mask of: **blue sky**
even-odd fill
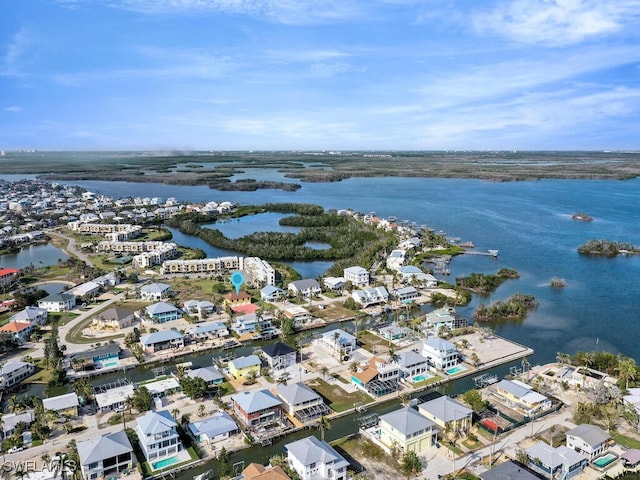
[[[640,0],[63,0],[0,0],[0,148],[189,150],[262,149],[412,149],[421,150],[454,149],[640,149]]]

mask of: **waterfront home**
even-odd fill
[[[268,285],[274,285],[276,282],[276,270],[267,262],[257,257],[244,257],[242,260],[242,270],[245,276],[245,281],[250,285],[257,287]]]
[[[386,260],[386,267],[390,270],[397,271],[404,265],[406,252],[400,249],[392,250],[392,251]]]
[[[640,388],[632,388],[627,388],[628,394],[623,397],[623,402],[624,404],[634,408],[640,414]]]
[[[251,375],[260,376],[261,360],[257,355],[250,355],[239,357],[228,362],[228,370],[230,375],[237,380],[243,380]]]
[[[378,334],[385,339],[392,342],[408,337],[412,332],[406,327],[394,324],[380,328],[378,331]]]
[[[95,278],[92,281],[98,284],[102,287],[105,288],[109,287],[113,287],[119,284],[120,280],[118,276],[115,272],[111,272]]]
[[[432,421],[444,431],[449,429],[453,432],[457,432],[463,436],[468,433],[472,425],[472,419],[473,411],[464,405],[444,394],[443,396],[433,399],[418,405],[418,410],[420,414]]]
[[[294,321],[295,328],[303,328],[312,318],[312,317],[308,310],[301,306],[290,304],[282,308],[282,312],[285,317]]]
[[[0,332],[8,333],[11,334],[14,339],[18,344],[22,344],[26,342],[29,338],[34,328],[32,324],[28,323],[16,322],[10,322],[0,327]]]
[[[384,285],[379,287],[372,287],[354,291],[351,294],[351,298],[363,308],[383,303],[387,303],[389,299],[389,295]]]
[[[74,353],[69,356],[69,363],[75,371],[79,371],[87,369],[114,367],[118,366],[118,361],[120,356],[121,350],[120,346],[115,343],[108,343],[92,348],[88,350]]]
[[[346,480],[349,463],[334,449],[326,442],[318,439],[314,436],[310,436],[285,445],[285,449],[287,453],[287,461],[289,465],[298,475],[301,480],[314,480],[318,479],[329,480]]]
[[[266,390],[246,391],[235,394],[231,396],[233,411],[237,419],[243,423],[246,427],[253,427],[279,421],[282,417],[282,403],[270,391]]]
[[[172,304],[167,302],[160,302],[147,306],[145,309],[146,316],[151,319],[155,323],[162,323],[182,318],[183,312]]]
[[[61,312],[73,309],[76,305],[76,299],[74,295],[69,293],[63,292],[49,295],[38,301],[38,307],[46,310],[49,312]]]
[[[291,480],[291,479],[280,466],[270,466],[266,467],[263,465],[256,463],[251,463],[243,469],[239,478],[243,480]]]
[[[152,464],[160,460],[174,456],[184,448],[176,430],[177,424],[169,411],[165,410],[159,411],[149,411],[143,416],[136,418],[136,431],[141,448],[146,459]]]
[[[451,330],[468,326],[468,320],[458,316],[454,307],[445,304],[443,307],[434,310],[426,314],[425,321],[426,328],[431,328],[438,332],[442,328],[446,328],[447,330]]]
[[[83,441],[77,441],[77,450],[80,461],[80,467],[83,480],[95,480],[99,478],[116,478],[121,474],[133,468],[135,455],[133,453],[133,448],[129,440],[125,431],[121,430]]]
[[[446,370],[456,366],[458,364],[459,354],[454,344],[438,337],[427,338],[423,344],[422,355],[428,359],[430,366],[438,370]]]
[[[412,303],[414,299],[418,298],[420,295],[416,288],[412,286],[407,286],[394,290],[393,295],[394,299],[400,302],[405,304]]]
[[[272,321],[274,317],[267,314],[258,315],[255,313],[250,313],[239,317],[235,317],[231,325],[231,330],[240,335],[251,333],[261,334],[265,331],[269,331],[273,330]]]
[[[533,390],[532,387],[517,380],[507,380],[505,379],[495,384],[493,388],[497,397],[507,404],[510,407],[525,415],[530,417],[542,411],[549,409],[552,405],[551,401],[545,396]]]
[[[232,435],[240,432],[239,427],[230,415],[224,411],[217,411],[211,416],[205,419],[192,422],[189,423],[188,428],[192,436],[200,443],[206,443],[210,445],[224,440],[228,438]]]
[[[428,287],[435,287],[438,283],[433,284],[433,282],[428,282],[430,276],[434,280],[436,279],[423,271],[418,267],[413,265],[406,265],[402,266],[398,269],[399,276],[402,283],[410,283],[414,282],[421,283],[426,283]]]
[[[630,470],[635,470],[637,471],[640,466],[640,450],[631,448],[628,449],[622,454],[618,457],[622,460],[625,469]]]
[[[185,371],[185,376],[191,378],[201,378],[206,384],[208,390],[214,389],[218,385],[222,384],[225,380],[224,375],[216,365],[213,365],[209,367],[197,368]]]
[[[70,393],[42,399],[42,405],[45,410],[51,410],[58,413],[60,415],[66,417],[77,417],[78,415],[79,400],[78,395],[74,392]]]
[[[5,439],[13,435],[18,424],[23,423],[27,429],[35,420],[34,410],[31,409],[18,413],[3,414],[0,418],[0,438]]]
[[[113,307],[100,312],[94,317],[92,322],[94,326],[104,329],[109,329],[118,330],[126,328],[132,325],[135,320],[134,311]]]
[[[305,299],[308,299],[314,296],[320,295],[321,291],[320,284],[314,279],[304,279],[291,282],[287,285],[287,289],[292,296],[300,296]]]
[[[174,330],[162,330],[164,331],[155,332],[141,336],[140,342],[146,353],[154,353],[165,350],[174,349],[180,349],[184,348],[184,336],[180,333]]]
[[[527,466],[537,473],[550,480],[558,478],[565,480],[569,480],[582,473],[588,462],[577,452],[566,446],[561,446],[554,448],[543,442],[539,442],[530,447],[525,450],[527,458]]]
[[[28,323],[32,325],[38,325],[42,326],[46,323],[48,316],[48,311],[43,308],[32,306],[28,306],[19,312],[9,317],[8,322]]]
[[[141,299],[147,301],[159,301],[163,299],[167,298],[171,295],[172,291],[170,285],[163,283],[151,283],[153,284],[143,285],[139,290]]]
[[[189,334],[192,339],[201,340],[211,340],[229,337],[229,332],[226,325],[221,322],[210,322],[208,323],[200,324],[189,330]]]
[[[17,282],[19,276],[20,270],[12,268],[2,268],[0,271],[0,290],[7,291],[13,284]]]
[[[237,292],[239,293],[233,292],[229,293],[223,296],[224,304],[232,308],[240,306],[247,305],[251,304],[252,300],[251,295],[244,291]]]
[[[33,364],[21,361],[9,361],[0,367],[0,387],[6,389],[15,386],[27,378],[33,375],[35,368]]]
[[[138,383],[138,387],[145,386],[154,399],[161,399],[182,391],[181,386],[177,379],[172,376],[164,376],[162,377],[157,377],[151,380]]]
[[[101,290],[101,286],[93,281],[89,281],[71,288],[68,292],[80,298],[90,297],[98,294]]]
[[[303,423],[313,420],[321,416],[328,415],[331,411],[319,394],[301,382],[290,384],[278,384],[276,387],[276,393],[283,403],[283,405],[288,414],[295,417]]]
[[[282,342],[278,342],[271,344],[261,347],[262,354],[269,367],[275,370],[280,370],[295,365],[297,362],[297,350]]]
[[[320,339],[320,344],[331,350],[333,354],[338,353],[342,355],[347,356],[351,354],[351,352],[357,348],[357,342],[356,337],[345,331],[339,328],[337,328],[330,331],[322,333]]]
[[[480,480],[540,480],[540,477],[532,473],[520,465],[510,460],[507,461],[496,466],[485,472],[479,474]]]
[[[377,357],[373,357],[366,361],[362,362],[357,366],[356,371],[351,374],[352,384],[374,397],[379,397],[398,390],[400,377],[400,367],[395,363],[387,362]]]
[[[589,424],[582,424],[566,432],[566,445],[581,454],[590,461],[592,461],[603,453],[608,448],[611,437],[609,434],[597,426]]]
[[[411,350],[398,353],[394,362],[399,366],[401,377],[410,379],[412,381],[420,381],[428,369],[428,359],[425,357]],[[419,377],[419,380],[415,380],[415,377]]]
[[[211,302],[207,300],[197,301],[199,300],[188,300],[183,304],[185,312],[191,315],[199,315],[200,317],[204,317],[209,315],[215,312],[215,305]]]
[[[405,407],[386,414],[379,417],[379,439],[387,453],[390,453],[394,448],[399,449],[402,454],[409,452],[414,452],[419,456],[424,454],[435,445],[437,435],[438,431],[435,427],[435,423],[421,415],[412,407]]]
[[[286,293],[283,289],[276,287],[272,285],[267,285],[260,290],[260,296],[262,301],[267,302],[276,302],[285,297],[286,297]]]
[[[348,268],[343,269],[343,276],[346,281],[357,287],[366,287],[369,283],[370,280],[369,275],[369,271],[359,266],[353,266]]]
[[[346,279],[343,277],[324,277],[323,282],[324,286],[329,290],[336,292],[340,292],[345,288],[346,284]]]
[[[415,236],[412,236],[398,245],[400,249],[407,250],[418,248],[422,246],[422,243],[419,237]]]
[[[124,411],[127,406],[127,399],[133,396],[134,392],[134,384],[126,384],[124,385],[116,386],[112,388],[103,388],[95,393],[95,400],[99,410],[103,413],[111,411]]]

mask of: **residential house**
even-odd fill
[[[439,427],[444,431],[449,429],[465,436],[468,433],[472,425],[472,419],[473,411],[464,405],[453,399],[445,395],[431,400],[418,405],[418,410],[420,414],[434,422]]]
[[[79,298],[84,298],[93,296],[97,295],[100,291],[101,287],[97,282],[89,281],[71,288],[68,292],[74,295]]]
[[[0,290],[7,291],[18,279],[20,273],[20,269],[8,268],[2,268],[0,271]]]
[[[423,271],[418,267],[413,265],[407,265],[399,267],[398,271],[400,278],[401,283],[410,283],[414,282],[421,283],[428,283],[430,275],[429,275]],[[426,285],[432,287],[437,285],[437,282],[436,285]]]
[[[5,439],[13,435],[15,431],[16,426],[21,423],[24,423],[27,428],[35,421],[35,417],[34,410],[27,410],[22,412],[5,414],[0,417],[0,438]]]
[[[96,347],[69,355],[69,362],[75,371],[79,371],[89,369],[97,369],[109,367],[114,367],[118,366],[118,361],[120,357],[121,349],[117,343],[107,343]]]
[[[205,381],[208,389],[212,389],[221,384],[225,381],[224,375],[216,365],[188,370],[185,371],[185,376],[192,378],[200,378]]]
[[[164,399],[164,398],[182,391],[182,387],[176,378],[172,376],[163,376],[138,383],[138,387],[145,386],[154,399]],[[164,405],[161,401],[159,405]]]
[[[352,298],[363,308],[383,303],[387,303],[389,299],[389,295],[384,285],[379,287],[371,287],[360,290],[353,291],[351,294]]]
[[[261,348],[265,360],[270,367],[275,370],[280,370],[295,365],[297,362],[297,350],[282,342],[277,342],[272,344],[266,345]]]
[[[458,365],[459,355],[454,344],[438,337],[430,337],[423,343],[422,355],[428,359],[430,366],[438,370],[446,370]]]
[[[609,434],[597,426],[589,424],[582,424],[566,432],[566,445],[582,455],[590,461],[592,461],[599,456],[608,448],[611,437]]]
[[[134,392],[134,384],[125,384],[112,388],[101,388],[95,395],[95,400],[99,410],[104,413],[111,411],[124,411],[127,406],[127,399],[133,396]]]
[[[241,421],[246,427],[254,427],[260,425],[274,422],[282,417],[282,403],[272,393],[267,390],[260,390],[256,391],[244,391],[231,396],[233,411],[237,419]]]
[[[400,248],[406,250],[418,248],[422,245],[422,243],[419,237],[415,236],[413,236],[404,241],[398,245]]]
[[[241,471],[240,480],[292,480],[280,466],[272,466],[266,467],[257,463],[251,463]]]
[[[38,325],[42,326],[46,323],[48,316],[48,312],[46,309],[33,306],[28,306],[19,312],[11,316],[8,320],[11,324],[13,322],[24,323],[28,323],[32,325]]]
[[[140,289],[140,296],[142,300],[149,301],[159,301],[163,299],[167,298],[171,295],[172,291],[170,285],[163,283],[151,283],[153,284],[143,285]]]
[[[118,330],[129,327],[134,323],[135,319],[134,313],[133,311],[115,307],[111,307],[101,312],[96,315],[93,320],[93,325],[100,328]]]
[[[303,298],[307,299],[321,294],[321,288],[319,283],[314,279],[305,279],[291,282],[287,286],[289,293],[293,296],[300,296]]]
[[[399,449],[403,453],[414,452],[419,456],[425,454],[436,442],[436,437],[438,432],[433,421],[422,416],[413,407],[405,407],[386,414],[379,417],[378,427],[380,432],[379,437],[380,441],[388,452],[395,448]]]
[[[415,287],[411,286],[408,286],[394,290],[393,297],[398,301],[404,304],[412,303],[414,299],[418,298],[420,294]]]
[[[105,288],[109,287],[113,287],[119,284],[120,280],[118,276],[115,272],[111,272],[95,278],[92,281],[98,284],[102,287]]]
[[[283,289],[276,287],[272,285],[268,285],[264,287],[260,290],[261,300],[265,302],[276,302],[285,297],[286,297],[286,293]]]
[[[366,361],[360,363],[355,371],[351,375],[352,382],[355,386],[374,397],[379,397],[398,390],[400,377],[400,367],[395,363],[391,362],[387,362],[377,357],[373,357]]]
[[[302,328],[312,320],[312,317],[309,311],[303,307],[298,305],[287,305],[286,307],[282,308],[282,312],[285,317],[294,321],[295,328]]]
[[[32,324],[28,323],[16,322],[10,322],[0,327],[0,332],[10,333],[18,344],[22,344],[26,342],[29,338],[34,328]]]
[[[67,417],[77,417],[78,415],[79,400],[78,395],[74,392],[70,393],[42,399],[42,405],[45,410],[51,410],[57,412],[59,415]]]
[[[77,441],[77,450],[80,461],[80,467],[83,480],[96,480],[99,478],[111,478],[118,477],[120,473],[125,472],[133,468],[135,455],[133,453],[133,448],[129,440],[125,431],[121,430],[84,441]]]
[[[550,480],[561,478],[564,480],[569,480],[582,473],[587,464],[587,460],[577,452],[566,446],[561,446],[554,448],[543,442],[539,442],[524,450],[527,456],[528,466],[535,472]]]
[[[162,331],[156,332],[144,335],[140,338],[140,342],[147,353],[155,353],[163,350],[174,349],[180,349],[184,347],[184,336],[180,333],[174,330],[166,330]]]
[[[378,334],[385,339],[394,342],[400,340],[407,337],[411,334],[411,330],[406,327],[395,324],[393,324],[383,327],[378,330]]]
[[[504,379],[494,385],[495,394],[504,401],[507,405],[525,415],[530,417],[542,411],[549,409],[552,405],[551,401],[545,396],[533,390],[532,387],[516,380],[508,380]]]
[[[235,307],[251,304],[252,300],[251,295],[244,291],[237,292],[232,292],[223,296],[224,304],[227,305],[233,309]]]
[[[149,411],[143,416],[136,418],[136,431],[141,448],[146,459],[152,465],[160,460],[174,456],[184,448],[176,430],[177,424],[169,411],[165,410],[159,411]]]
[[[60,312],[72,310],[76,305],[76,298],[73,294],[63,292],[49,295],[38,301],[38,307],[46,310],[49,312]]]
[[[354,267],[345,268],[343,271],[343,276],[346,281],[357,287],[366,287],[369,283],[370,280],[369,275],[369,271],[359,266],[352,266]]]
[[[347,356],[351,354],[351,352],[357,348],[357,342],[356,337],[341,329],[337,328],[327,332],[324,332],[320,338],[321,344],[332,351],[334,354],[338,352],[342,355]]]
[[[496,466],[485,472],[479,474],[480,480],[540,480],[540,477],[532,473],[521,465],[517,464],[510,460],[509,460]]]
[[[21,361],[10,361],[0,367],[0,387],[7,389],[16,385],[23,381],[25,379],[33,375],[35,368],[33,364]]]
[[[191,315],[198,315],[201,317],[205,317],[215,312],[215,305],[211,302],[207,300],[200,301],[196,300],[189,300],[184,303],[184,308],[185,312]]]
[[[147,306],[145,309],[146,315],[155,323],[162,323],[175,320],[182,318],[183,312],[172,304],[167,302],[160,302]]]
[[[210,445],[226,439],[240,431],[238,426],[231,416],[226,411],[218,411],[211,416],[205,419],[192,422],[189,423],[188,428],[193,437],[200,443],[206,443]]]
[[[451,330],[468,326],[468,320],[457,315],[455,308],[446,304],[442,307],[434,310],[426,314],[425,323],[428,327],[438,331],[442,328],[446,328],[447,330]]]
[[[399,352],[395,361],[400,368],[400,373],[402,378],[406,378],[412,381],[421,381],[414,378],[416,377],[423,379],[424,375],[428,370],[428,359],[425,357],[411,350],[407,351]]]
[[[397,249],[392,251],[386,260],[386,267],[390,270],[398,271],[405,263],[405,257],[406,253],[405,250]]]
[[[229,337],[229,332],[226,325],[221,322],[210,322],[208,323],[200,324],[189,330],[189,334],[192,339],[201,340],[211,340]]]
[[[244,380],[250,375],[255,374],[255,376],[260,376],[261,360],[257,355],[249,355],[236,358],[228,362],[228,366],[229,374],[235,379],[240,380]]]
[[[285,449],[287,453],[287,461],[290,467],[297,473],[301,480],[346,480],[349,463],[334,449],[326,442],[318,439],[314,436],[310,436],[285,445]]]
[[[276,387],[276,393],[283,403],[285,409],[289,415],[294,416],[303,423],[313,420],[321,416],[327,415],[332,411],[325,404],[323,398],[316,392],[301,382],[289,384],[278,384]]]
[[[324,286],[329,290],[336,292],[342,291],[346,285],[346,279],[343,277],[324,277],[323,282]]]
[[[240,335],[248,333],[262,334],[266,331],[272,331],[273,329],[272,321],[274,317],[266,314],[258,315],[254,313],[250,313],[239,317],[235,317],[231,325],[231,330]]]

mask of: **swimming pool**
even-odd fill
[[[414,376],[412,380],[415,383],[425,380],[426,380],[433,377],[433,375],[427,374],[419,374],[421,375]]]
[[[179,460],[177,456],[176,456],[161,460],[152,464],[152,468],[155,470],[161,469],[174,464],[178,462]]]
[[[112,361],[110,361],[102,363],[101,364],[101,368],[105,368],[116,367],[119,365],[119,362],[116,360]]]
[[[595,459],[592,463],[596,466],[600,468],[604,468],[617,459],[617,455],[616,455],[612,453],[608,453]]]
[[[445,370],[445,372],[449,375],[453,375],[464,371],[468,368],[463,365],[457,365],[455,366],[450,368]]]

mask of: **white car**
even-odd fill
[[[9,454],[16,453],[21,451],[25,449],[24,448],[23,446],[13,446],[15,447],[11,447],[8,451]]]

